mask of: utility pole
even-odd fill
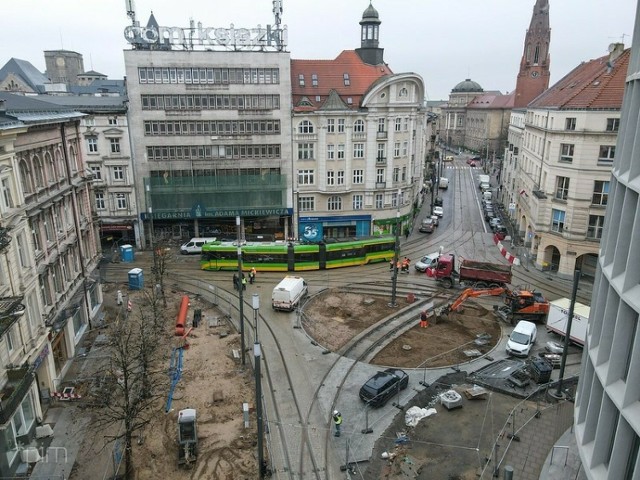
[[[559,380],[557,385],[557,389],[554,395],[554,398],[559,399],[563,398],[562,387],[567,354],[568,354],[568,348],[570,341],[570,336],[573,317],[579,280],[581,275],[581,270],[575,270],[574,275],[574,280],[566,327],[563,350],[561,361],[559,376]]]
[[[400,201],[401,189],[399,189],[397,195],[397,213],[396,217],[395,240],[394,259],[392,281],[392,294],[390,303],[388,305],[389,307],[396,308],[398,305],[396,301],[397,289],[398,266],[399,256],[400,255],[399,251],[400,239],[399,241],[400,229]]]
[[[239,306],[241,343],[241,359],[243,367],[245,366],[245,340],[244,325],[243,302],[243,290],[244,286],[243,279],[242,263],[241,236],[241,217],[236,215],[237,239],[237,247],[238,269],[238,278]]]

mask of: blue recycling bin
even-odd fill
[[[134,268],[128,272],[129,288],[131,290],[140,290],[144,287],[144,283],[143,270],[140,268]]]
[[[133,246],[131,245],[121,245],[120,248],[121,257],[121,261],[129,263],[134,261],[134,253]]]

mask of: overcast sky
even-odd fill
[[[498,90],[504,93],[514,90],[526,30],[529,25],[535,0],[372,0],[380,16],[380,46],[385,49],[384,60],[395,73],[416,72],[425,80],[427,100],[447,99],[452,88],[466,77],[476,81],[486,90]],[[112,78],[122,78],[124,74],[123,49],[129,48],[122,33],[129,22],[123,0],[19,0],[2,11],[3,40],[0,44],[0,66],[13,57],[29,61],[44,73],[44,50],[66,49],[82,53],[86,70],[93,69]],[[608,44],[622,41],[630,47],[637,5],[636,0],[549,0],[551,33],[551,84],[555,83],[581,62],[606,55]],[[360,19],[370,0],[283,0],[283,24],[288,26],[288,49],[294,59],[333,59],[342,51],[360,47]],[[152,10],[160,26],[188,27],[191,18],[205,27],[254,27],[273,23],[272,0],[135,0],[137,19],[145,26]]]

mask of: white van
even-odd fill
[[[511,334],[507,342],[506,349],[507,354],[515,356],[524,357],[528,356],[534,343],[535,343],[537,334],[537,328],[535,324],[531,322],[522,320],[518,322]]]
[[[202,238],[193,238],[187,242],[182,245],[180,249],[181,253],[185,255],[190,254],[198,254],[202,253],[202,246],[206,243],[212,242],[216,241],[216,237],[204,237]]]
[[[274,289],[272,295],[272,308],[276,310],[293,311],[298,305],[301,299],[307,294],[308,290],[307,284],[302,277],[296,276],[286,276]]]

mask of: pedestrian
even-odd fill
[[[394,261],[392,258],[389,263],[389,270],[392,271],[393,271],[394,267]]]
[[[428,318],[427,311],[425,310],[423,310],[420,315],[420,327],[423,328],[427,328],[428,326]]]
[[[410,263],[410,259],[408,257],[404,257],[403,261],[402,262],[402,266],[401,271],[404,272],[409,272]]]
[[[407,240],[410,234],[410,230],[409,227],[405,227],[405,237]]]
[[[340,437],[342,420],[342,416],[340,412],[338,410],[334,410],[333,413],[333,419],[335,427],[335,432],[334,436],[339,437]]]
[[[242,285],[242,289],[243,291],[246,290],[247,280],[244,274],[242,274],[242,279],[241,281]]]
[[[256,271],[255,267],[252,267],[249,274],[249,280],[250,284],[253,284],[255,280],[256,275]]]
[[[238,278],[239,278],[237,274],[235,272],[233,275],[233,284],[234,290],[239,290],[239,285]]]

